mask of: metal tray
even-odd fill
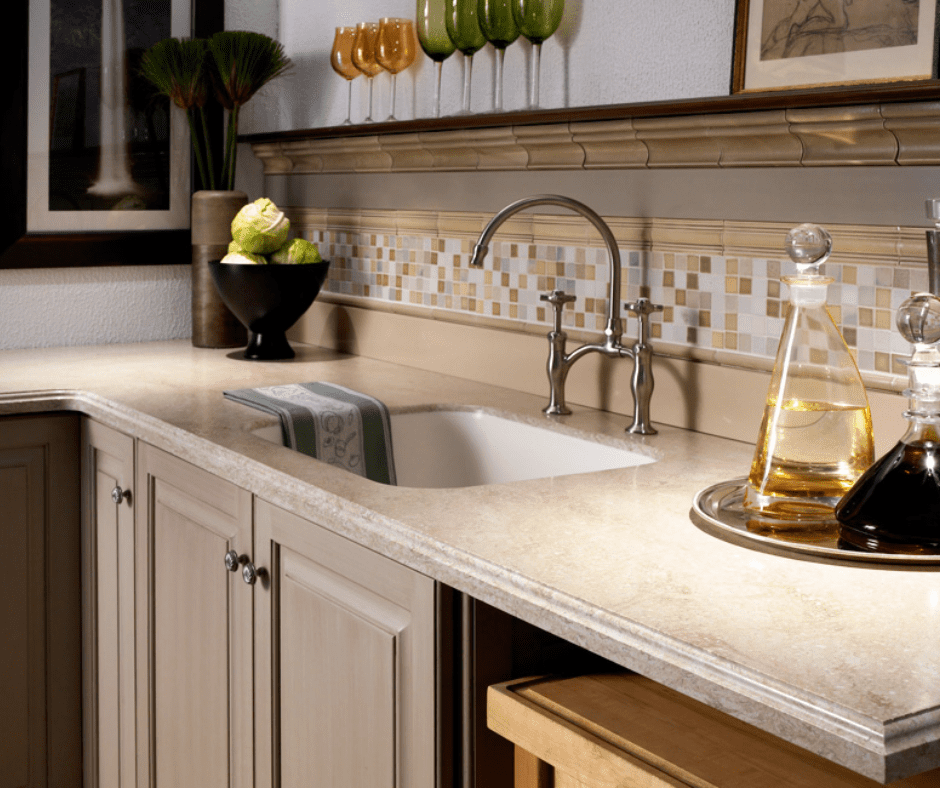
[[[742,505],[746,480],[742,478],[719,483],[704,489],[696,494],[690,514],[693,523],[707,533],[736,544],[768,552],[830,563],[842,563],[892,565],[902,568],[922,567],[940,569],[940,554],[900,554],[880,552],[864,552],[839,545],[837,522],[833,520],[831,529],[823,529],[810,533],[787,533],[766,528],[754,528],[754,516],[745,511]]]

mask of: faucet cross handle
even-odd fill
[[[553,331],[559,334],[562,330],[562,313],[565,304],[576,301],[576,296],[567,294],[562,290],[554,290],[549,293],[544,293],[540,295],[540,300],[549,302],[552,305],[554,313],[554,324]]]
[[[646,297],[640,297],[634,302],[628,302],[624,304],[624,308],[628,311],[634,313],[638,316],[640,329],[639,336],[639,342],[643,343],[647,342],[649,335],[649,315],[655,312],[664,310],[664,305],[654,304]]]

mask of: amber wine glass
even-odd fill
[[[564,10],[564,0],[511,0],[514,18],[521,34],[533,44],[532,53],[530,93],[529,109],[536,109],[539,105],[540,48],[543,42],[552,36],[559,26]]]
[[[358,24],[351,54],[351,59],[353,63],[367,78],[369,85],[369,113],[363,122],[373,122],[372,114],[373,108],[373,81],[375,76],[382,71],[383,67],[376,59],[376,52],[379,27],[378,23],[365,22]]]
[[[406,69],[414,62],[416,51],[414,25],[410,19],[386,17],[380,21],[376,57],[380,65],[392,74],[390,113],[386,121],[393,121],[397,119],[395,115],[397,74]]]
[[[505,50],[508,46],[515,42],[520,34],[513,15],[511,4],[511,0],[478,0],[478,7],[477,12],[479,25],[484,36],[494,47],[496,51],[495,89],[494,96],[494,110],[498,112],[502,110],[503,78],[503,62]]]
[[[351,125],[351,107],[352,81],[362,73],[352,61],[351,57],[356,27],[336,27],[333,46],[331,54],[331,65],[335,72],[346,80],[348,87],[346,120],[341,125]]]
[[[470,114],[470,93],[473,55],[486,44],[486,40],[480,28],[477,18],[477,0],[446,0],[446,13],[445,17],[447,32],[457,49],[463,53],[465,58],[462,110],[460,114]]]

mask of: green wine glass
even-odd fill
[[[511,0],[478,0],[477,15],[480,28],[485,38],[495,47],[496,55],[495,87],[494,98],[494,110],[498,112],[502,110],[503,96],[503,61],[506,48],[514,42],[520,34],[512,12]]]
[[[468,114],[470,110],[470,91],[473,55],[487,43],[477,19],[477,0],[446,0],[446,10],[445,19],[448,33],[456,48],[464,54],[465,60],[462,110],[461,114]]]
[[[529,109],[536,109],[539,105],[540,48],[542,43],[553,35],[560,23],[564,10],[564,0],[511,0],[513,16],[521,34],[533,44]]]
[[[416,7],[416,31],[420,45],[427,56],[435,62],[436,68],[436,82],[434,96],[433,112],[435,117],[440,117],[440,100],[442,65],[444,60],[451,56],[456,49],[455,45],[448,34],[445,18],[446,10],[446,0],[417,0]]]

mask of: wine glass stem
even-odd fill
[[[364,122],[373,122],[372,114],[373,100],[373,78],[369,76],[368,80],[369,88],[369,109],[368,116],[364,120]]]
[[[387,120],[396,120],[395,116],[396,100],[396,95],[397,73],[392,73],[390,108],[390,114]]]
[[[495,80],[494,105],[494,110],[498,112],[502,111],[503,101],[503,62],[505,51],[503,48],[496,48],[496,55]]]
[[[435,117],[440,117],[440,101],[441,89],[442,69],[443,61],[436,61],[436,79],[433,110]]]
[[[530,103],[530,108],[534,109],[539,107],[539,93],[540,87],[539,83],[540,65],[540,52],[541,44],[537,43],[533,45],[532,56],[532,69],[531,80]]]
[[[473,59],[472,55],[465,57],[464,79],[463,92],[463,113],[470,113],[471,80]]]
[[[352,89],[352,84],[353,80],[349,79],[351,80],[347,80],[348,89],[347,96],[347,108],[346,119],[343,125],[351,125],[351,111]]]

